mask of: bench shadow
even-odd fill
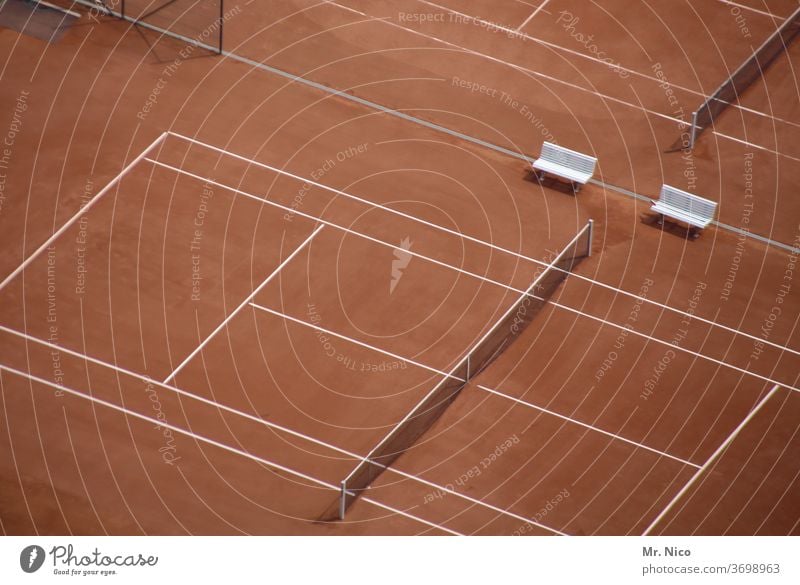
[[[663,217],[659,214],[647,212],[640,214],[641,222],[645,224],[670,234],[681,237],[690,241],[696,240],[701,235],[702,231],[697,228],[688,227],[668,218]]]
[[[524,180],[529,182],[538,184],[544,187],[574,196],[576,193],[571,183],[559,180],[550,176],[547,176],[528,168],[525,175]]]

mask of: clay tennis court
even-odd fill
[[[0,525],[6,534],[639,535],[643,534],[800,535],[800,303],[796,263],[800,243],[797,42],[701,137],[692,152],[665,152],[682,135],[679,112],[688,115],[797,8],[796,2],[653,2],[632,10],[627,2],[344,1],[224,3],[223,55],[74,3],[57,3],[81,14],[48,41],[4,25],[0,129],[7,140],[0,220],[0,380],[2,443]],[[594,179],[575,196],[530,180],[529,163],[548,137],[599,159]],[[665,182],[718,202],[717,221],[696,240],[669,223],[663,229],[641,220]],[[577,258],[539,308],[482,370],[463,365],[542,280],[566,256]],[[218,11],[178,2],[157,16],[190,38],[214,23]],[[391,455],[375,451],[410,419],[419,435]],[[346,483],[368,466],[368,484]],[[149,4],[132,2],[139,17]]]

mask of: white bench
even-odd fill
[[[689,233],[691,237],[695,238],[699,236],[698,229],[706,228],[714,219],[717,203],[667,185],[662,185],[659,201],[653,203],[652,210],[659,214],[659,224],[663,223],[664,216],[690,225]]]
[[[581,186],[585,185],[594,174],[597,161],[596,158],[544,141],[540,156],[532,165],[536,178],[541,183],[546,173],[566,180],[571,184],[573,193],[577,193]]]

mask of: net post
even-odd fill
[[[592,257],[593,236],[594,224],[594,219],[588,219],[588,229],[587,246],[586,257]]]
[[[218,54],[222,56],[223,50],[223,36],[224,26],[223,22],[224,18],[224,0],[219,0],[220,5],[219,6],[219,41]]]
[[[339,509],[339,519],[344,521],[346,510],[346,500],[347,496],[346,489],[346,479],[341,482],[341,491]]]
[[[688,150],[693,150],[697,136],[697,127],[698,111],[694,111],[692,115],[690,138]]]

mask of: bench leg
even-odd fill
[[[572,182],[571,185],[572,185],[572,189],[573,195],[577,195],[580,191],[582,187],[583,186],[579,183]]]
[[[689,238],[693,240],[696,240],[700,235],[700,229],[694,227],[690,227],[689,230]]]
[[[545,178],[545,173],[536,169],[533,169],[533,173],[539,184],[542,184]]]

